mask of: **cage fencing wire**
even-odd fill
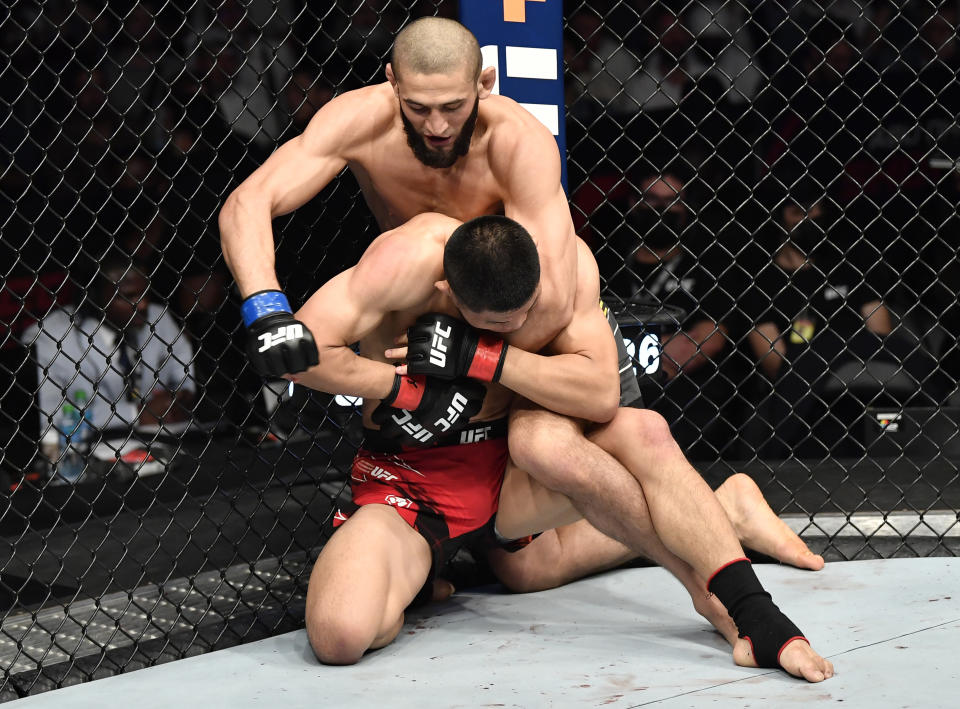
[[[334,95],[379,80],[394,33],[409,19],[431,13],[456,17],[455,3],[417,0],[316,3],[176,0],[103,4],[59,1],[12,3],[0,14],[3,168],[3,240],[0,530],[4,552],[0,557],[0,701],[300,628],[309,568],[326,535],[360,431],[354,402],[259,379],[245,362],[238,302],[220,252],[216,215],[227,193]],[[569,194],[574,221],[597,255],[606,294],[633,346],[646,403],[666,415],[680,444],[710,480],[741,470],[759,480],[770,503],[817,549],[833,559],[955,554],[960,547],[957,412],[957,216],[960,97],[956,2],[620,2],[567,2],[565,26]],[[354,261],[378,229],[347,171],[305,207],[275,222],[278,275],[293,304]],[[107,302],[125,324],[118,329],[102,316]]]

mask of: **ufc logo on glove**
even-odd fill
[[[393,421],[398,425],[415,440],[422,443],[427,441],[434,436],[430,431],[415,422],[412,414],[406,410],[400,410],[397,415],[392,416]]]
[[[285,342],[303,337],[303,326],[299,323],[279,327],[276,331],[261,334],[257,337],[261,341],[262,345],[257,351],[261,353],[275,346]]]
[[[446,354],[448,349],[448,345],[451,335],[452,329],[449,325],[444,329],[439,321],[434,323],[434,332],[432,340],[432,344],[429,354],[429,359],[430,363],[440,367],[446,367]]]
[[[447,407],[446,418],[441,418],[436,421],[434,425],[438,427],[441,432],[447,432],[460,417],[464,410],[468,402],[467,398],[458,392],[454,396],[450,406]]]

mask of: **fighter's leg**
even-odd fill
[[[638,553],[597,530],[586,519],[545,531],[526,547],[513,553],[488,554],[491,567],[499,580],[509,589],[518,593],[529,593],[555,588],[585,577],[617,567],[639,557]]]
[[[771,602],[748,565],[732,563],[744,556],[732,526],[709,487],[686,460],[670,433],[666,422],[653,411],[621,408],[613,421],[603,426],[596,435],[606,438],[602,448],[578,434],[578,427],[567,419],[533,407],[520,407],[511,418],[510,442],[513,459],[547,487],[567,494],[589,521],[600,530],[636,550],[642,549],[642,536],[632,521],[637,516],[641,484],[651,502],[650,517],[665,547],[692,566],[699,577],[713,580],[715,571],[729,566],[736,582],[731,586],[724,584],[717,594],[737,622],[734,607],[758,612],[740,613],[741,633],[754,636],[762,646],[764,664],[778,663],[789,672],[815,682],[833,675],[829,663],[814,652],[791,623]],[[741,651],[738,657],[735,646],[735,659],[746,662]],[[611,449],[616,459],[605,452]]]
[[[397,636],[403,623],[405,609],[415,597],[429,575],[432,560],[429,546],[424,538],[412,528],[390,506],[374,504],[361,507],[335,532],[323,548],[311,574],[306,603],[306,627],[311,645],[321,663],[341,665],[356,663],[367,650],[386,646]]]
[[[568,498],[548,489],[509,462],[501,492],[496,527],[502,537],[517,538],[548,529],[523,549],[512,553],[496,548],[487,555],[491,569],[509,589],[519,592],[530,592],[554,587],[591,573],[611,568],[641,554],[667,569],[680,580],[690,595],[696,610],[715,626],[731,644],[737,639],[737,628],[723,606],[706,588],[706,582],[697,576],[692,567],[666,549],[655,533],[641,489],[633,521],[641,547],[633,550],[601,533],[584,519],[569,523],[581,516]]]
[[[648,410],[620,408],[614,420],[591,433],[591,440],[586,439],[578,422],[532,406],[521,404],[512,412],[509,431],[511,455],[515,463],[548,488],[567,495],[581,512],[597,529],[637,551],[642,550],[645,534],[635,525],[647,508],[658,535],[668,549],[692,565],[701,578],[708,578],[725,563],[744,556],[734,531],[715,496],[697,472],[687,463],[662,417]]]
[[[507,556],[499,565],[497,574],[502,583],[519,592],[546,590],[619,566],[641,555],[595,529],[588,521],[582,520],[560,528],[558,534],[545,533],[543,540],[529,548]],[[743,545],[782,562],[802,568],[817,570],[825,565],[822,557],[811,552],[806,545],[770,508],[753,479],[741,472],[726,479],[715,492]],[[504,505],[526,505],[526,498],[509,496],[501,498]]]
[[[714,492],[734,528],[740,542],[743,546],[766,555],[783,563],[810,570],[821,570],[825,564],[822,556],[813,553],[796,533],[773,512],[755,481],[746,474],[736,473],[725,480]]]

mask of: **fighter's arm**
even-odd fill
[[[382,325],[389,313],[411,307],[434,283],[429,277],[425,277],[419,254],[401,248],[395,233],[387,233],[371,244],[357,265],[343,272],[329,281],[312,296],[297,313],[297,317],[314,332],[320,355],[319,364],[291,378],[296,382],[329,393],[357,396],[367,399],[384,399],[391,393],[395,382],[395,368],[386,362],[376,361],[356,354],[351,347]]]
[[[566,322],[572,312],[574,291],[568,286],[576,280],[577,266],[577,252],[574,228],[566,195],[561,184],[561,160],[556,141],[546,128],[531,116],[521,130],[503,130],[500,126],[491,139],[490,162],[493,174],[502,188],[505,215],[522,224],[535,240],[540,256],[544,296],[550,299],[549,307],[555,313],[559,309],[563,315],[561,322]]]
[[[219,214],[219,225],[224,258],[236,281],[242,297],[264,290],[280,290],[275,271],[272,220],[303,205],[321,190],[346,166],[350,151],[358,141],[362,141],[369,122],[359,120],[370,100],[362,90],[345,94],[332,100],[318,111],[302,134],[285,143],[229,195]]]
[[[619,405],[619,377],[616,346],[608,323],[599,305],[599,275],[595,260],[584,245],[579,251],[578,285],[571,321],[540,355],[511,345],[506,351],[500,383],[533,402],[558,413],[598,422],[606,422],[613,418]]]

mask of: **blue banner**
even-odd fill
[[[550,129],[556,138],[562,159],[562,181],[566,190],[566,158],[563,67],[562,0],[459,0],[461,22],[478,38],[483,54],[483,67],[496,66],[498,79],[493,91],[509,97],[520,103]]]

